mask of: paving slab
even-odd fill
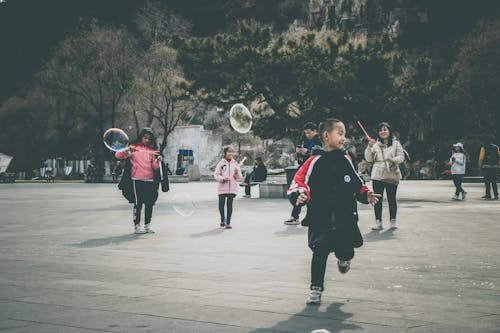
[[[307,227],[282,225],[292,209],[285,199],[245,199],[240,196],[235,199],[232,231],[218,228],[216,185],[212,182],[193,182],[185,184],[173,184],[170,193],[162,193],[154,209],[153,222],[157,234],[132,235],[132,209],[113,184],[32,183],[0,184],[0,332],[155,332],[308,333],[314,329],[325,328],[333,332],[500,332],[500,218],[500,202],[479,200],[483,190],[482,184],[465,184],[469,195],[466,201],[450,201],[454,189],[451,181],[403,181],[398,188],[398,230],[372,231],[373,208],[359,204],[360,227],[365,239],[364,247],[357,249],[349,274],[342,275],[337,272],[334,257],[328,263],[322,306],[314,307],[304,305],[309,283],[311,253],[307,246]],[[191,216],[179,216],[173,207],[175,193],[186,193],[192,198],[194,210]],[[387,208],[384,202],[384,224],[388,225]]]

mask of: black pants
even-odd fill
[[[220,195],[219,196],[219,209],[221,221],[223,223],[225,219],[226,224],[230,224],[233,208],[233,199],[234,199],[236,195],[234,194],[222,194]],[[226,199],[227,201],[227,215],[226,217],[225,213]]]
[[[374,208],[376,220],[382,220],[382,207],[384,188],[386,192],[389,205],[390,219],[396,219],[397,212],[397,208],[396,195],[398,185],[390,184],[382,182],[377,180],[373,180],[373,189],[376,194],[382,195],[377,203]]]
[[[491,188],[493,189],[493,193],[495,197],[498,197],[498,190],[496,180],[497,168],[483,168],[482,171],[484,179],[485,187],[485,193],[487,197],[491,197]]]
[[[133,213],[133,220],[135,225],[140,224],[142,207],[144,204],[145,208],[145,224],[149,224],[151,222],[153,206],[155,201],[155,195],[156,191],[154,186],[154,182],[150,181],[145,181],[133,180],[134,195],[135,199]]]
[[[255,176],[254,172],[249,173],[251,174],[246,175],[244,182],[248,185],[245,186],[245,193],[246,195],[250,195],[251,193],[251,185],[250,185],[253,180],[254,182]]]
[[[455,194],[457,197],[460,193],[464,193],[465,192],[463,188],[462,187],[462,183],[465,175],[461,174],[453,174],[452,177],[454,184],[456,188]]]
[[[294,205],[292,211],[291,216],[296,219],[299,219],[299,217],[301,210],[302,206],[300,205]]]
[[[327,262],[328,257],[331,252],[318,251],[313,253],[311,265],[311,287],[320,287],[322,291],[324,288],[324,280]],[[340,260],[351,260],[354,256],[354,249],[349,249],[351,250],[336,251],[335,256]]]

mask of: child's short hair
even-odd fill
[[[315,124],[312,122],[308,122],[303,126],[302,130],[306,130],[308,129],[312,131],[316,131],[318,130],[316,124]]]
[[[321,140],[323,137],[323,133],[326,132],[331,132],[338,123],[342,123],[339,119],[333,118],[329,118],[320,123],[319,128],[319,133]]]
[[[225,157],[227,153],[230,149],[234,150],[234,147],[232,145],[228,145],[224,147],[223,150],[223,157]]]

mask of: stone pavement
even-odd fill
[[[308,290],[311,253],[307,246],[307,228],[283,225],[282,221],[289,216],[291,206],[285,199],[236,199],[232,230],[218,229],[217,200],[214,183],[173,184],[171,192],[161,195],[152,219],[158,234],[132,235],[131,208],[112,184],[0,184],[0,332],[65,332],[195,332],[260,333],[283,332],[305,333],[323,327],[333,332],[500,332],[500,202],[481,201],[482,184],[465,184],[470,196],[465,202],[452,202],[452,181],[404,181],[399,188],[399,230],[372,232],[373,212],[370,206],[360,205],[360,225],[366,244],[357,251],[350,272],[344,276],[337,272],[334,258],[329,261],[322,306],[318,307],[304,305]],[[186,218],[176,214],[170,203],[174,193],[189,192],[196,203],[196,213]]]

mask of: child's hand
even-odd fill
[[[306,194],[302,193],[297,197],[296,204],[296,205],[300,205],[306,202],[308,197],[307,196]]]
[[[369,191],[367,195],[368,201],[370,204],[374,205],[378,203],[379,199],[382,196],[379,194],[377,194],[372,191]]]
[[[238,169],[234,170],[233,174],[233,178],[238,178],[238,170],[236,170]]]
[[[230,177],[224,177],[223,180],[223,182],[229,181],[230,179]]]

